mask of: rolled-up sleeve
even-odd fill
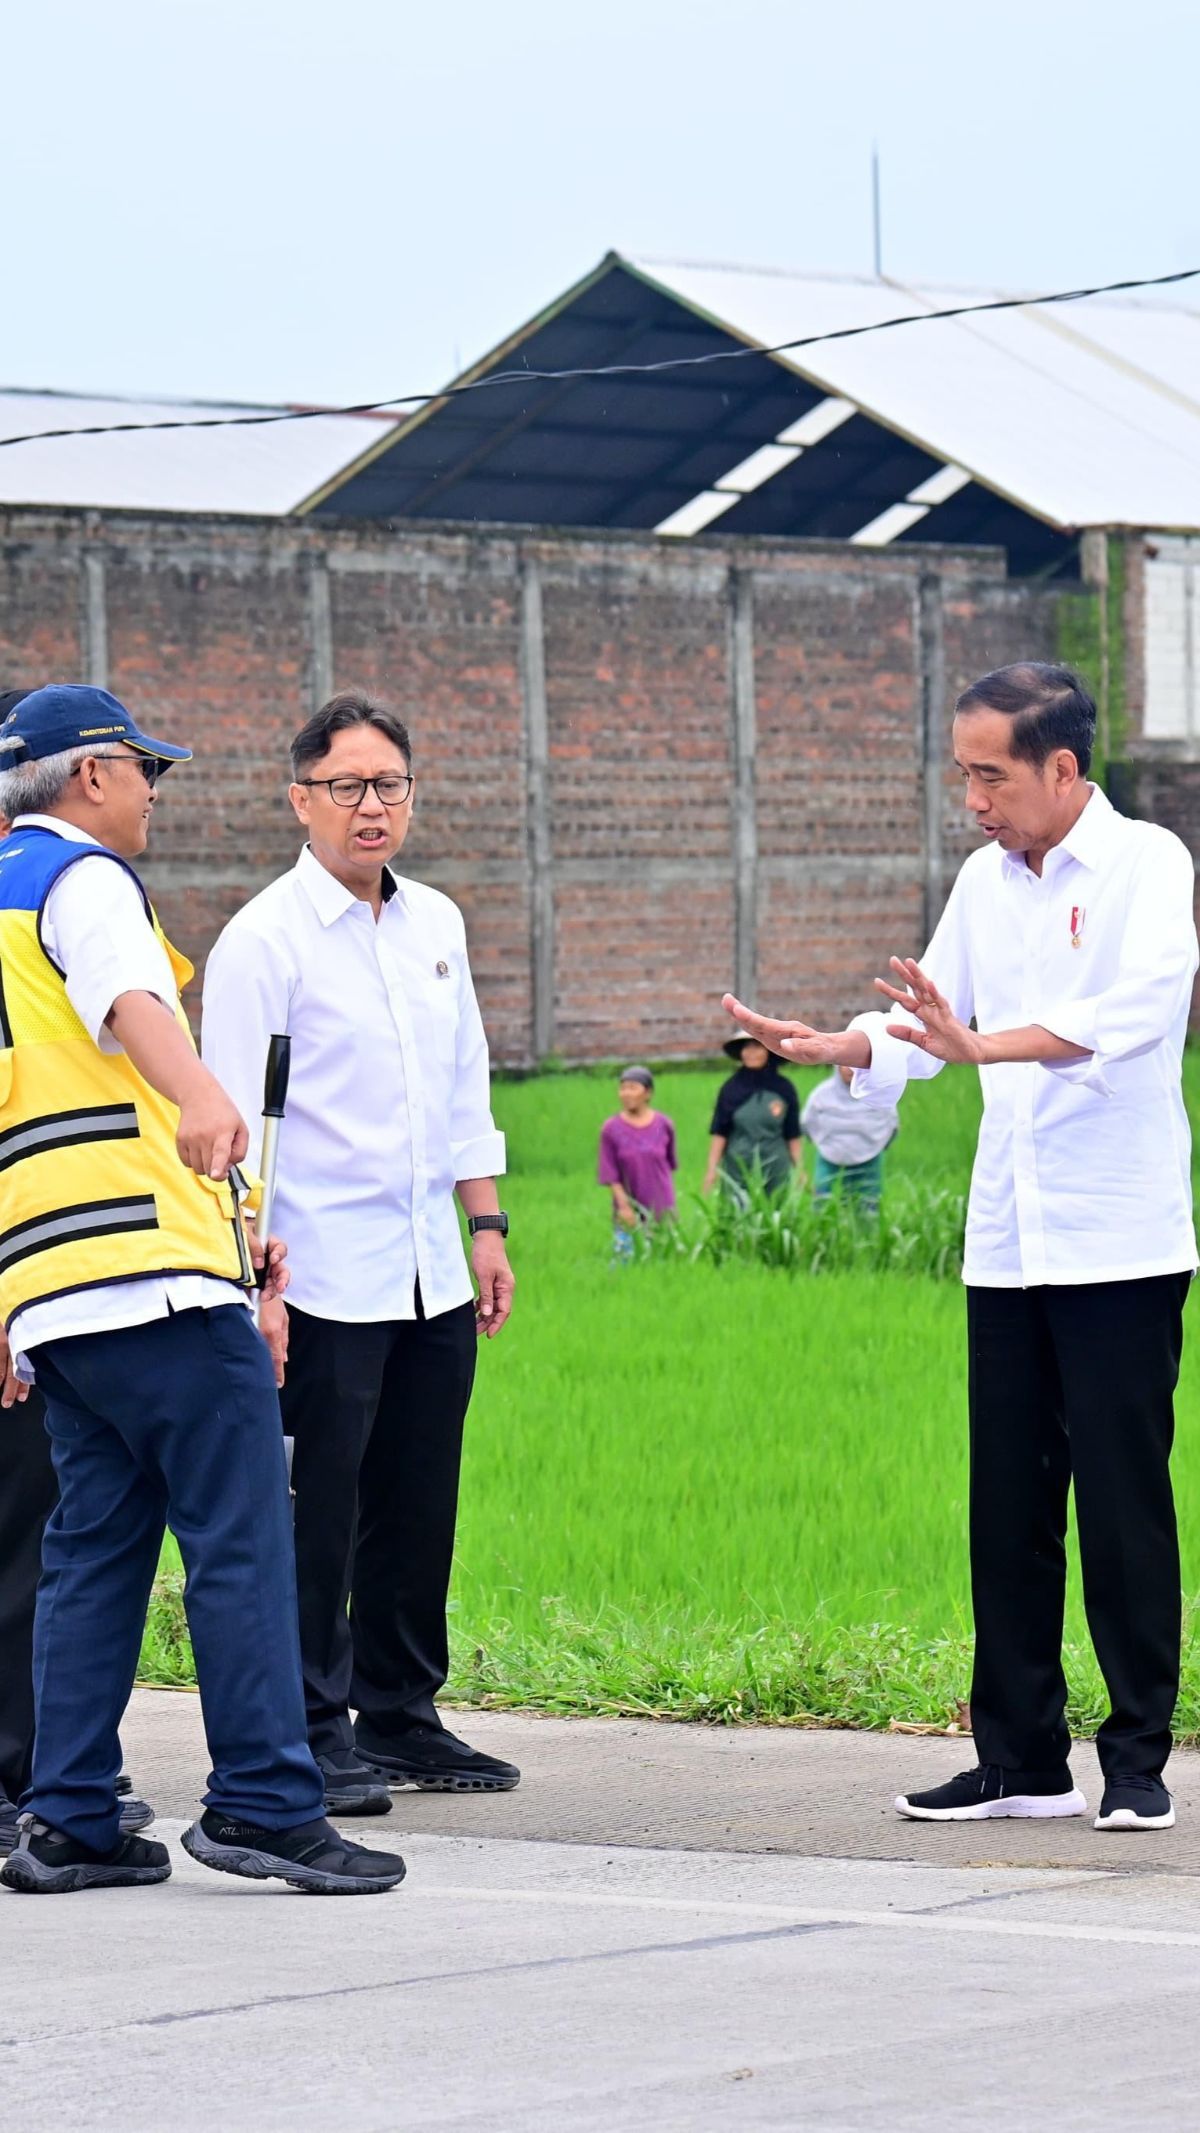
[[[921,1028],[920,1020],[897,1006],[887,1012],[869,1011],[854,1017],[849,1027],[864,1031],[871,1045],[871,1065],[854,1071],[850,1093],[873,1109],[895,1107],[910,1079],[932,1079],[946,1063],[890,1033],[888,1024],[906,1023],[913,1028]],[[974,990],[970,959],[967,874],[965,870],[959,876],[920,965],[962,1023],[969,1023],[974,1013]]]
[[[506,1169],[506,1138],[495,1126],[490,1104],[490,1068],[487,1042],[464,945],[460,967],[455,1074],[450,1110],[449,1133],[455,1182],[502,1176]]]
[[[1036,1020],[1053,1034],[1084,1049],[1089,1056],[1077,1060],[1041,1062],[1048,1072],[1102,1094],[1112,1093],[1105,1067],[1148,1053],[1168,1039],[1186,1009],[1199,958],[1194,914],[1194,866],[1187,848],[1169,832],[1160,831],[1149,845],[1135,876],[1126,910],[1117,977],[1103,992],[1043,1007]]]

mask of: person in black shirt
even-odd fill
[[[708,1194],[721,1173],[735,1183],[741,1183],[757,1168],[769,1190],[778,1190],[789,1182],[800,1160],[800,1120],[797,1092],[763,1044],[741,1031],[722,1047],[727,1055],[738,1062],[737,1069],[720,1088],[712,1120],[709,1159],[702,1190]]]

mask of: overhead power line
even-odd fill
[[[756,344],[645,363],[621,363],[542,370],[525,367],[497,372],[428,392],[402,392],[377,401],[333,407],[300,408],[217,416],[195,416],[50,429],[0,439],[0,449],[31,442],[100,435],[255,426],[379,413],[394,407],[424,405],[498,387],[521,384],[650,375],[786,353],[903,327],[1084,299],[1182,283],[1200,276],[1199,267],[1158,276],[1134,278],[1028,297],[1007,297],[931,311],[909,313],[878,321],[832,329],[770,345]]]

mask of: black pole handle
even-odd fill
[[[282,1118],[284,1114],[290,1074],[291,1038],[284,1033],[271,1036],[266,1066],[263,1108],[263,1116]]]

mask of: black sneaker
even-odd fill
[[[979,1765],[932,1789],[895,1798],[896,1812],[909,1818],[937,1821],[967,1821],[1002,1817],[1039,1818],[1078,1816],[1086,1812],[1086,1798],[1076,1789],[1068,1767],[1048,1772],[1015,1771],[996,1765]]]
[[[1163,1829],[1175,1826],[1175,1814],[1173,1801],[1159,1773],[1146,1773],[1106,1780],[1100,1810],[1093,1825],[1098,1830],[1147,1829]]]
[[[376,1743],[360,1724],[356,1734],[356,1749],[361,1762],[384,1779],[394,1789],[446,1792],[503,1791],[514,1789],[520,1781],[520,1768],[476,1750],[444,1728],[424,1725],[411,1728],[385,1745]]]
[[[18,1836],[18,1808],[4,1793],[0,1791],[0,1855],[7,1855],[15,1846]]]
[[[152,1824],[155,1818],[155,1810],[146,1802],[129,1793],[121,1806],[119,1827],[122,1835],[134,1834]],[[11,1852],[17,1843],[19,1810],[15,1805],[0,1793],[0,1857]]]
[[[20,1816],[17,1844],[0,1871],[0,1882],[10,1889],[25,1893],[65,1893],[89,1888],[136,1886],[166,1881],[172,1871],[166,1846],[134,1836],[122,1836],[111,1850],[100,1853],[25,1813]]]
[[[391,1811],[391,1800],[388,1786],[380,1776],[364,1767],[348,1749],[337,1756],[317,1753],[315,1759],[325,1782],[325,1809],[327,1815],[338,1814],[350,1816],[383,1814]]]
[[[405,1877],[405,1862],[396,1854],[371,1851],[343,1839],[324,1817],[286,1831],[272,1831],[236,1820],[210,1807],[180,1838],[185,1850],[200,1863],[217,1870],[252,1879],[278,1878],[305,1892],[339,1894],[383,1892],[397,1886]]]

